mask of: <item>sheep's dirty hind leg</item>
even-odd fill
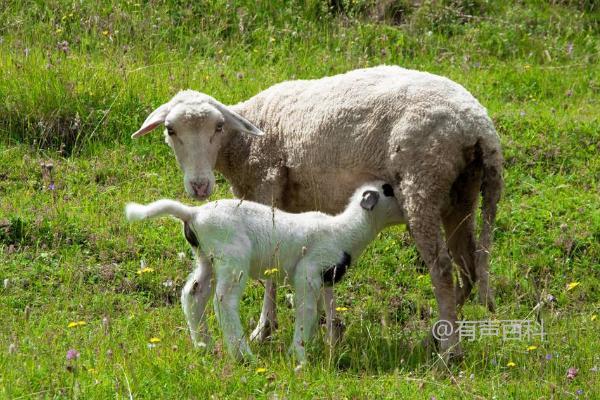
[[[250,335],[250,341],[262,342],[266,341],[272,334],[274,330],[276,330],[278,325],[276,311],[276,296],[277,284],[272,280],[265,280],[265,291],[262,309],[259,321],[256,327]]]
[[[439,343],[439,350],[445,359],[460,359],[463,354],[458,338],[457,325],[457,315],[452,263],[445,243],[442,237],[441,226],[441,219],[435,210],[424,211],[422,207],[418,215],[409,215],[409,220],[411,232],[419,252],[427,265],[429,269],[435,296],[438,305],[439,319],[434,325],[431,333]]]
[[[297,361],[300,363],[306,362],[306,347],[312,338],[318,319],[318,301],[322,282],[320,274],[308,265],[303,266],[299,265],[296,271],[298,271],[294,280],[295,294],[295,305],[296,309],[295,316],[295,327],[293,341],[290,350],[295,356]]]
[[[469,210],[459,209],[454,209],[443,216],[447,244],[452,255],[454,262],[458,265],[460,280],[455,288],[455,293],[457,306],[461,307],[469,296],[477,278],[475,267],[475,259],[476,241],[474,233],[474,209]]]
[[[214,309],[220,326],[223,332],[223,336],[230,354],[238,361],[253,361],[254,357],[244,334],[240,318],[239,307],[240,299],[248,278],[248,269],[231,267],[230,265],[224,265],[222,264],[215,268],[216,278],[216,287],[214,301]]]
[[[198,260],[196,268],[189,276],[185,285],[182,291],[181,298],[182,307],[187,321],[191,336],[192,341],[195,347],[204,348],[211,344],[210,337],[207,331],[205,314],[206,312],[206,305],[211,294],[213,277],[211,265],[205,260]]]

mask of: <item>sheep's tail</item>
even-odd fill
[[[479,298],[482,304],[486,305],[489,310],[493,312],[495,308],[493,296],[493,292],[489,284],[489,259],[492,243],[492,235],[494,222],[496,217],[497,205],[500,199],[503,187],[502,169],[503,161],[500,144],[498,139],[488,139],[487,136],[485,140],[480,140],[479,144],[482,152],[482,180],[481,189],[482,201],[481,208],[482,218],[480,231],[480,235],[477,247],[475,259],[477,277],[480,282]]]
[[[163,199],[145,205],[134,203],[128,203],[125,208],[126,216],[129,221],[135,221],[149,218],[153,218],[165,215],[171,215],[185,222],[190,221],[194,213],[194,208],[173,200]]]

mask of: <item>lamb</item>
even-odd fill
[[[460,85],[440,76],[393,66],[379,66],[314,80],[287,81],[273,86],[239,104],[228,106],[205,94],[189,90],[181,92],[151,113],[133,137],[141,137],[164,123],[166,141],[173,150],[184,174],[184,186],[189,195],[197,199],[205,199],[213,191],[215,182],[213,170],[221,172],[230,183],[236,197],[271,205],[292,212],[315,210],[331,213],[339,212],[350,194],[363,183],[376,179],[390,182],[396,193],[402,194],[409,229],[419,252],[430,271],[440,318],[453,324],[452,333],[441,337],[440,349],[443,354],[461,356],[455,320],[458,310],[479,280],[479,299],[493,311],[493,297],[488,281],[489,259],[493,225],[502,188],[502,153],[499,138],[484,107]],[[267,337],[276,324],[274,283],[267,282],[264,303],[260,321],[252,336],[259,339]],[[476,208],[480,193],[482,198],[482,222],[479,239],[475,234]],[[453,261],[458,265],[458,284],[454,284]]]
[[[197,268],[189,277],[182,292],[182,305],[193,341],[198,347],[208,342],[204,317],[204,311],[211,289],[213,275],[215,279],[214,308],[230,354],[239,360],[253,360],[253,355],[244,336],[239,314],[240,297],[248,278],[267,279],[267,271],[280,270],[279,280],[288,279],[295,288],[296,319],[293,341],[290,350],[302,364],[306,359],[305,346],[311,339],[317,320],[317,302],[321,286],[337,283],[374,237],[385,227],[406,221],[399,202],[395,197],[391,185],[383,182],[376,182],[362,186],[355,192],[345,210],[340,215],[332,216],[318,212],[291,214],[254,202],[234,200],[222,200],[205,204],[199,207],[189,207],[173,200],[160,200],[145,206],[131,202],[125,207],[128,220],[137,220],[169,214],[184,221],[184,233],[194,251],[197,261]]]

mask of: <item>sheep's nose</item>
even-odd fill
[[[210,194],[209,191],[209,182],[207,181],[202,181],[200,182],[191,182],[191,186],[194,193],[194,196],[199,199],[205,199]]]

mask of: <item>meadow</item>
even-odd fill
[[[0,316],[0,399],[50,398],[196,398],[324,398],[341,399],[386,398],[445,399],[462,398],[525,399],[600,398],[600,112],[600,6],[593,0],[512,1],[470,0],[417,1],[333,0],[206,0],[195,2],[175,0],[122,1],[6,0],[0,1]],[[320,77],[378,64],[394,64],[447,76],[465,86],[488,110],[501,137],[505,158],[505,189],[494,234],[491,268],[498,310],[491,315],[472,298],[460,313],[464,320],[543,320],[545,336],[506,340],[494,335],[463,342],[466,355],[463,361],[449,365],[421,345],[437,313],[429,277],[405,227],[395,227],[382,232],[335,291],[347,333],[335,350],[315,340],[309,364],[298,370],[286,353],[293,329],[292,311],[286,300],[290,287],[279,289],[279,329],[268,343],[252,346],[259,358],[255,365],[237,365],[225,356],[220,339],[208,355],[192,348],[178,297],[191,265],[191,255],[178,222],[166,219],[142,224],[127,224],[123,212],[124,203],[170,197],[189,203],[176,162],[159,132],[134,141],[129,138],[151,111],[181,89],[192,88],[209,94],[227,104],[234,104],[282,80]],[[261,284],[253,281],[243,297],[242,319],[249,332],[258,320],[263,292]],[[230,196],[227,182],[220,176],[212,200]],[[212,314],[208,320],[215,335],[219,332]]]

